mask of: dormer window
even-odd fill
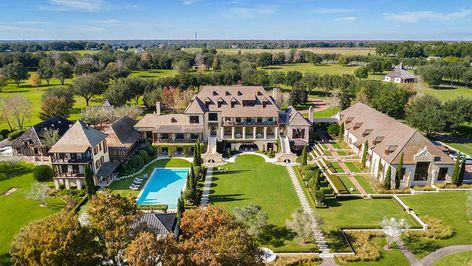
[[[398,145],[389,145],[385,150],[385,154],[388,155],[394,152],[398,147]]]
[[[356,124],[355,122],[354,129],[355,130],[361,127],[363,123],[361,122],[357,122]]]
[[[368,134],[372,134],[370,133],[374,130],[372,129],[368,129],[364,130],[364,131],[362,135],[364,137],[370,135]]]
[[[381,142],[382,140],[383,142],[384,136],[378,136],[374,139],[373,144],[375,145]]]
[[[171,119],[171,123],[177,123],[177,118],[176,120],[173,116]]]
[[[231,108],[233,108],[238,102],[234,97],[231,99]]]
[[[217,102],[218,103],[218,107],[222,107],[221,106],[224,102],[224,100],[220,97]]]
[[[346,120],[346,124],[348,124],[354,120],[354,117],[348,117]]]
[[[262,96],[264,94],[260,91],[258,91],[257,94],[258,96]]]
[[[226,91],[225,94],[227,96],[231,96],[231,93],[228,91]]]
[[[220,95],[215,91],[212,92],[213,96],[215,96]]]
[[[240,91],[238,91],[237,94],[238,96],[242,96],[244,94]]]

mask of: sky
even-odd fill
[[[111,0],[0,0],[0,40],[108,40],[137,39],[141,40],[176,39],[193,39],[196,31],[199,39],[256,39],[351,40],[472,40],[472,0],[283,0]]]

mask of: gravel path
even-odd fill
[[[419,265],[429,266],[431,265],[439,259],[447,255],[468,251],[472,251],[472,245],[457,245],[453,246],[450,246],[439,249],[431,253],[425,257],[421,260],[421,264],[416,264]]]

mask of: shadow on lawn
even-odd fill
[[[237,201],[246,200],[246,198],[239,197],[243,195],[243,194],[238,193],[240,194],[235,194],[217,195],[211,195],[210,193],[210,201],[213,203],[222,202],[226,202]],[[215,191],[209,191],[212,193]]]
[[[249,170],[227,170],[225,171],[219,171],[214,174],[217,175],[221,175],[236,174],[243,172],[251,171]],[[213,180],[215,180],[214,177]]]
[[[325,203],[330,207],[337,207],[342,206],[342,203],[338,200],[335,198],[329,198],[325,200]]]
[[[290,230],[285,227],[277,226],[272,224],[268,224],[265,228],[263,233],[259,240],[262,244],[269,244],[275,247],[279,247],[284,245],[286,240],[291,241],[289,240],[293,240],[296,235],[293,231]]]

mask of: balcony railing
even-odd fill
[[[264,126],[272,126],[277,125],[277,122],[275,121],[267,121],[263,122],[251,121],[242,121],[238,122],[234,121],[223,121],[222,124],[224,126]]]
[[[71,172],[67,172],[69,173],[57,173],[56,172],[55,177],[61,178],[68,177],[73,177],[71,178],[78,177],[85,177],[85,174],[83,173]]]
[[[189,138],[185,138],[181,139],[157,139],[156,138],[155,143],[193,143],[197,142],[198,138],[193,138],[195,139]]]
[[[58,164],[62,163],[79,164],[85,164],[91,161],[91,159],[89,158],[80,158],[60,157],[51,157],[51,159],[52,163],[56,163]]]

